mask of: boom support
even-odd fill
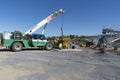
[[[56,17],[57,15],[62,14],[65,12],[63,11],[65,10],[61,9],[57,11],[54,11],[56,12],[50,15],[46,18],[44,19],[34,26],[32,26],[34,27],[25,32],[25,35],[28,34],[30,35],[31,34],[40,28],[44,25],[48,23]]]

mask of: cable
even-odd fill
[[[63,32],[64,20],[64,14],[62,14],[61,19],[61,27],[62,25],[61,30],[61,35],[63,38]]]

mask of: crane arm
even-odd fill
[[[40,28],[44,25],[48,23],[56,17],[57,15],[62,14],[65,12],[63,11],[65,10],[61,9],[57,11],[54,11],[56,12],[50,15],[46,18],[44,19],[34,26],[32,26],[34,27],[25,32],[25,35],[28,34],[30,35],[31,34]]]

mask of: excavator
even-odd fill
[[[65,12],[63,11],[65,10],[61,9],[57,11],[56,11],[41,21],[30,29],[28,30],[23,34],[19,31],[15,31],[10,33],[8,32],[4,32],[0,35],[1,39],[1,46],[2,46],[6,47],[15,52],[21,51],[23,48],[33,48],[31,47],[36,48],[43,48],[47,50],[49,50],[53,49],[54,45],[52,42],[47,41],[47,39],[45,37],[44,32],[46,27],[48,23],[54,19],[54,18],[60,14],[62,14]],[[34,32],[39,29],[43,26],[44,26],[45,24],[45,26],[41,34],[35,34]]]

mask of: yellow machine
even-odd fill
[[[61,38],[56,38],[55,41],[54,41],[56,46],[61,49],[68,49],[70,40],[70,38],[65,38],[59,37]]]
[[[81,47],[87,47],[87,43],[85,42],[84,41],[81,45]]]

